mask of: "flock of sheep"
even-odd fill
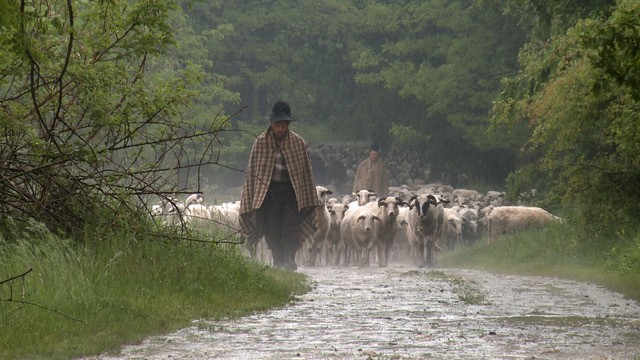
[[[325,186],[316,186],[317,195],[322,205],[315,210],[318,222],[317,230],[312,238],[306,240],[296,256],[296,261],[307,266],[369,266],[371,262],[377,260],[378,266],[387,266],[390,261],[401,262],[409,261],[419,267],[434,266],[436,252],[450,250],[458,246],[471,246],[482,236],[486,236],[490,243],[503,234],[538,227],[561,219],[538,207],[522,206],[508,206],[502,193],[490,191],[486,194],[481,194],[474,190],[458,189],[439,184],[431,184],[412,190],[407,185],[389,188],[390,197],[380,198],[372,191],[364,189],[352,194],[339,196]],[[230,231],[233,236],[239,234],[239,201],[206,206],[202,194],[192,194],[183,203],[169,197],[151,209],[152,216],[164,225],[202,228],[213,225]],[[248,255],[265,262],[270,262],[270,254],[263,239],[256,243],[248,243],[242,248]]]

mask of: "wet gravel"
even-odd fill
[[[595,285],[552,278],[497,275],[479,271],[443,269],[422,270],[398,265],[385,268],[300,268],[314,283],[314,289],[286,307],[233,320],[212,321],[204,320],[195,321],[192,326],[168,335],[149,338],[139,345],[123,347],[120,356],[101,356],[93,359],[640,359],[640,304]]]

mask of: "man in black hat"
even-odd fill
[[[353,192],[355,193],[361,190],[373,190],[378,196],[378,198],[384,198],[388,196],[389,178],[389,174],[383,161],[379,159],[379,146],[373,143],[369,151],[369,157],[360,163],[357,169],[355,180],[354,179]]]
[[[242,231],[249,235],[249,241],[257,242],[263,235],[272,254],[274,266],[296,271],[295,254],[304,241],[312,236],[316,228],[316,222],[314,208],[320,205],[316,192],[309,155],[308,146],[302,137],[289,129],[290,122],[296,121],[291,115],[289,104],[284,101],[279,101],[274,104],[269,120],[271,126],[258,137],[253,145],[242,192],[240,214]]]

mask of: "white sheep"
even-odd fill
[[[488,217],[495,207],[494,205],[489,205],[480,209],[478,213],[478,224],[480,229],[483,229],[488,231]]]
[[[186,206],[175,198],[171,196],[166,196],[158,204],[153,206],[151,212],[152,217],[159,219],[159,224],[163,226],[168,226],[183,227],[186,225],[185,218]]]
[[[235,202],[230,202],[208,206],[208,210],[210,214],[210,219],[214,222],[218,224],[236,231],[239,230],[240,226],[239,221],[240,201],[233,201]]]
[[[484,199],[484,206],[503,206],[504,204],[504,198],[506,194],[504,192],[492,191],[488,191],[485,196]]]
[[[554,215],[539,207],[511,206],[503,206],[501,207],[495,207],[488,216],[487,220],[489,228],[489,242],[493,242],[498,236],[505,234],[529,229],[538,228],[553,222],[562,222],[561,218]]]
[[[348,204],[350,208],[354,208],[358,206],[362,206],[370,202],[371,202],[372,198],[378,197],[377,196],[377,195],[373,190],[369,190],[363,189],[356,192],[352,195],[356,197],[356,200],[355,200]]]
[[[191,227],[204,228],[210,225],[211,223],[210,219],[211,217],[209,210],[205,204],[201,203],[191,203],[185,208],[184,217],[186,223]]]
[[[470,246],[474,244],[478,239],[480,235],[479,218],[479,211],[474,208],[462,208],[457,214],[463,219],[462,236],[463,241],[466,246]]]
[[[435,252],[443,238],[448,226],[444,213],[443,202],[447,202],[447,200],[439,200],[432,194],[423,194],[413,196],[409,201],[409,224],[408,237],[415,250],[416,262],[419,267],[431,266],[434,262]]]
[[[219,204],[211,205],[207,208],[210,214],[210,221],[216,226],[228,237],[240,236],[240,201],[233,201]],[[256,239],[251,237],[247,237],[244,243],[250,257],[256,260],[257,256],[257,249],[262,238]]]
[[[459,216],[457,210],[450,208],[445,208],[443,209],[446,220],[448,224],[447,231],[445,235],[445,241],[446,247],[450,250],[455,249],[456,244],[460,244],[464,241],[462,239],[463,225],[463,219]]]
[[[337,198],[333,197],[328,199],[327,198],[326,206],[329,210],[335,204],[339,203],[339,200]]]
[[[461,189],[454,189],[451,193],[455,200],[457,198],[460,205],[468,203],[472,201],[478,201],[482,199],[483,195],[479,193],[479,192],[475,190]]]
[[[344,266],[349,266],[351,254],[354,258],[354,262],[361,266],[369,266],[370,258],[370,252],[377,243],[376,230],[380,219],[376,216],[366,207],[358,207],[348,210],[340,226],[341,242],[340,240],[339,251],[344,254]]]
[[[152,217],[156,217],[161,215],[163,213],[164,207],[162,204],[156,204],[152,205],[150,212],[149,212]]]
[[[341,203],[336,203],[329,209],[330,219],[330,223],[329,232],[327,236],[326,245],[327,253],[326,257],[328,265],[330,259],[333,259],[333,264],[339,267],[340,263],[339,259],[340,257],[337,248],[340,242],[340,225],[344,217],[346,212],[349,208],[349,206]]]
[[[393,245],[393,241],[399,228],[396,219],[399,214],[399,207],[404,204],[402,198],[390,196],[385,199],[381,199],[376,202],[367,203],[364,206],[368,208],[380,219],[380,223],[378,224],[376,236],[378,240],[377,249],[379,266],[384,267],[388,266],[388,262],[391,249]]]
[[[332,194],[333,192],[322,186],[316,186],[316,191],[320,205],[314,209],[316,213],[317,228],[312,238],[311,238],[306,241],[307,255],[307,266],[312,267],[317,266],[318,260],[318,256],[325,245],[330,226],[331,217],[327,205],[328,196]]]
[[[209,215],[205,205],[204,204],[204,200],[201,193],[195,193],[188,196],[182,204],[183,204],[182,212],[180,212],[180,216],[182,217],[182,221],[187,225],[192,226],[203,226],[206,222],[209,217]]]
[[[192,204],[202,204],[204,203],[204,199],[201,193],[196,193],[189,195],[185,200],[184,204],[186,208]]]
[[[408,204],[404,203],[399,209],[399,213],[396,219],[398,229],[396,232],[392,247],[392,253],[395,254],[398,260],[402,260],[410,258],[411,250],[411,245],[408,239],[408,231],[409,225],[408,220],[409,212],[409,208]]]

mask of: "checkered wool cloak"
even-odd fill
[[[384,162],[380,160],[373,162],[367,158],[359,164],[354,182],[353,189],[354,193],[360,190],[371,190],[375,191],[379,198],[387,197],[389,184],[389,175]]]
[[[263,230],[258,228],[255,210],[259,209],[265,199],[275,164],[275,155],[276,147],[271,128],[269,128],[258,137],[253,145],[247,169],[241,198],[240,213],[240,223],[242,231],[254,239],[262,238]],[[282,150],[296,196],[298,210],[301,211],[300,228],[301,242],[313,236],[317,226],[314,208],[320,205],[317,195],[307,145],[303,138],[294,132],[289,130],[283,141]]]

